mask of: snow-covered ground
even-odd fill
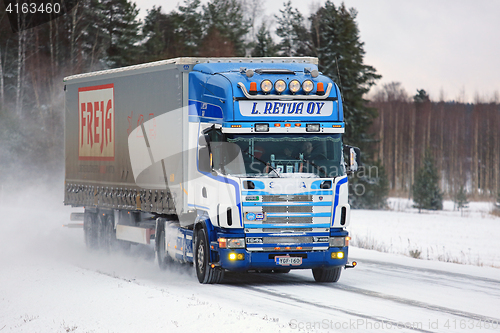
[[[498,247],[500,218],[489,217],[487,204],[472,204],[465,218],[447,208],[444,212],[419,214],[411,209],[394,207],[393,211],[352,211],[351,228],[354,242],[366,235],[395,253],[384,253],[351,247],[350,258],[358,261],[358,268],[343,271],[340,281],[335,284],[316,284],[309,269],[288,274],[228,274],[221,285],[200,285],[191,266],[176,265],[166,271],[160,271],[147,248],[135,248],[131,254],[107,254],[86,251],[81,230],[64,228],[72,209],[62,205],[62,191],[50,196],[44,191],[30,190],[21,195],[4,195],[0,203],[0,332],[272,332],[449,332],[500,331],[500,270],[486,265],[499,266]],[[422,248],[422,258],[427,259],[426,249],[438,245],[451,257],[456,255],[455,249],[466,248],[471,255],[468,260],[474,265],[462,265],[431,260],[418,260],[398,254],[414,248]],[[484,267],[475,266],[478,259]],[[426,230],[436,236],[427,237]]]
[[[454,210],[453,202],[445,201],[443,211],[427,211],[423,210],[420,214],[417,209],[412,208],[413,201],[404,199],[390,198],[389,203],[390,211],[353,210],[351,214],[351,227],[352,245],[384,252],[402,254],[423,259],[435,260],[473,265],[500,267],[500,218],[491,214],[493,207],[492,203],[482,202],[471,202],[463,212]]]

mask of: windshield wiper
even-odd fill
[[[311,165],[317,169],[319,171],[323,173],[325,177],[329,177],[328,176],[325,170],[323,169],[313,162],[305,159],[301,158],[301,161],[305,162]]]
[[[254,155],[249,152],[247,148],[244,152],[246,154],[254,158],[258,161],[269,167],[277,176],[279,178],[281,178],[277,170],[269,163],[262,160],[258,158]]]

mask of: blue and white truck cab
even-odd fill
[[[190,124],[199,127],[198,154],[197,159],[198,171],[204,176],[196,177],[197,187],[193,205],[204,217],[204,228],[208,229],[211,254],[210,263],[227,270],[286,271],[290,269],[312,269],[317,281],[335,281],[339,278],[341,269],[347,265],[349,237],[346,228],[349,222],[348,188],[342,141],[344,126],[341,96],[337,84],[317,71],[316,59],[306,58],[293,59],[287,58],[261,61],[204,63],[195,65],[190,75]]]

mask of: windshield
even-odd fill
[[[271,176],[290,177],[297,173],[303,176],[330,178],[345,175],[345,170],[342,149],[341,134],[261,134],[257,135],[251,134],[227,134],[225,137],[229,147],[233,148],[220,150],[218,156],[214,156],[214,160],[226,161],[222,163],[215,161],[214,166],[224,166],[223,172],[229,174],[244,174],[249,177],[266,174]],[[230,158],[222,157],[229,154]]]

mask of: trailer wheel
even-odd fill
[[[340,265],[339,267],[327,268],[322,268],[312,269],[313,276],[316,282],[336,282],[340,279],[341,271],[342,267]]]
[[[164,227],[160,227],[161,229],[159,230],[156,248],[156,253],[160,269],[164,270],[174,261],[166,251],[166,239]]]
[[[106,230],[106,225],[105,227],[106,221],[106,216],[102,214],[98,213],[97,215],[96,213],[96,219],[95,221],[97,233],[97,248],[102,250],[106,250],[106,234],[105,236]]]
[[[215,284],[220,282],[223,278],[224,270],[219,267],[213,267],[213,268],[209,265],[210,259],[210,252],[207,235],[205,229],[201,228],[196,234],[195,248],[194,259],[194,264],[199,282],[203,284]]]
[[[103,248],[106,252],[110,252],[114,250],[115,250],[117,244],[116,243],[116,234],[114,228],[114,219],[113,215],[108,214],[103,218],[102,235],[102,250]]]
[[[84,236],[85,242],[87,249],[95,250],[98,246],[98,235],[97,214],[85,211],[84,216]]]

